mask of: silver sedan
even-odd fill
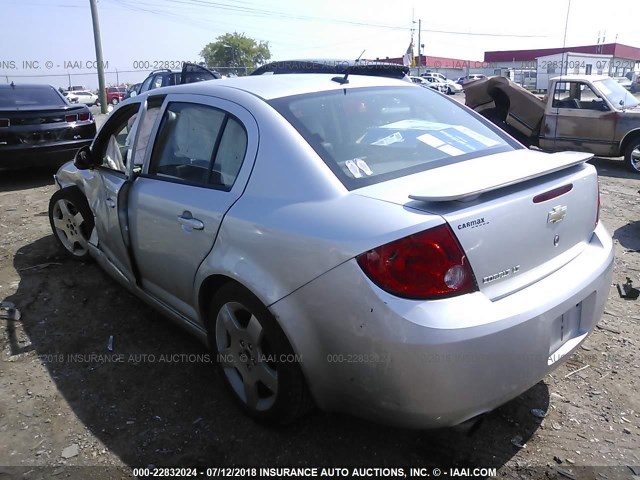
[[[55,237],[68,255],[81,261],[92,257],[123,286],[207,343],[234,399],[247,414],[262,422],[290,422],[315,405],[327,411],[347,412],[381,422],[417,428],[452,426],[491,410],[529,389],[570,355],[592,331],[601,316],[609,291],[613,261],[612,239],[598,219],[599,199],[597,175],[586,154],[569,152],[552,154],[529,151],[472,111],[437,93],[400,80],[347,75],[303,74],[247,77],[157,89],[123,102],[111,114],[94,141],[55,175],[59,190],[51,198],[49,216]]]

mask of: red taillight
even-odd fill
[[[77,117],[79,117],[75,114],[67,114],[69,115],[65,115],[65,121],[68,123],[72,123],[77,121]]]
[[[0,118],[0,128],[5,128],[10,126],[10,119]]]
[[[443,298],[471,292],[477,290],[477,283],[462,248],[448,225],[444,224],[440,226],[415,234],[373,249],[358,256],[357,262],[370,279],[383,290],[400,297],[425,300]]]
[[[90,120],[91,116],[91,113],[89,112],[85,112],[78,114],[78,121],[86,121]]]

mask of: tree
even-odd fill
[[[217,41],[206,45],[200,54],[204,59],[206,64],[211,67],[230,67],[235,70],[239,67],[254,68],[263,64],[271,58],[271,53],[269,47],[268,42],[257,41],[242,34],[235,32],[225,34],[217,37]]]

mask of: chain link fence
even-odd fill
[[[97,91],[98,79],[97,71],[85,71],[51,74],[37,72],[33,73],[18,70],[14,73],[10,72],[0,73],[0,82],[12,83],[48,83],[57,88],[66,90],[72,87]],[[128,86],[143,82],[154,69],[117,70],[119,69],[105,71],[105,86]],[[209,66],[208,68],[217,72],[226,77],[248,76],[256,68],[237,66],[233,67],[219,66]]]

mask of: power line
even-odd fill
[[[238,5],[237,3],[251,4],[247,2],[238,2],[233,4],[217,1],[195,0],[164,0],[166,9],[172,7],[167,4],[203,7],[251,16],[265,18],[281,18],[293,20],[320,22],[335,24],[341,24],[362,27],[407,31],[410,27],[398,25],[391,25],[328,17],[322,17],[303,14],[296,14],[273,10]],[[423,29],[423,31],[431,33],[452,35],[494,37],[525,38],[546,38],[542,35],[534,35],[512,34],[481,32],[472,32],[432,29]],[[158,12],[158,6],[139,1],[134,6],[122,0],[110,0],[116,1],[123,6],[132,10],[143,11],[153,14],[165,14],[174,15],[174,13],[164,12]],[[137,5],[143,5],[153,8],[154,10],[141,8]],[[183,6],[180,11],[185,11]]]

